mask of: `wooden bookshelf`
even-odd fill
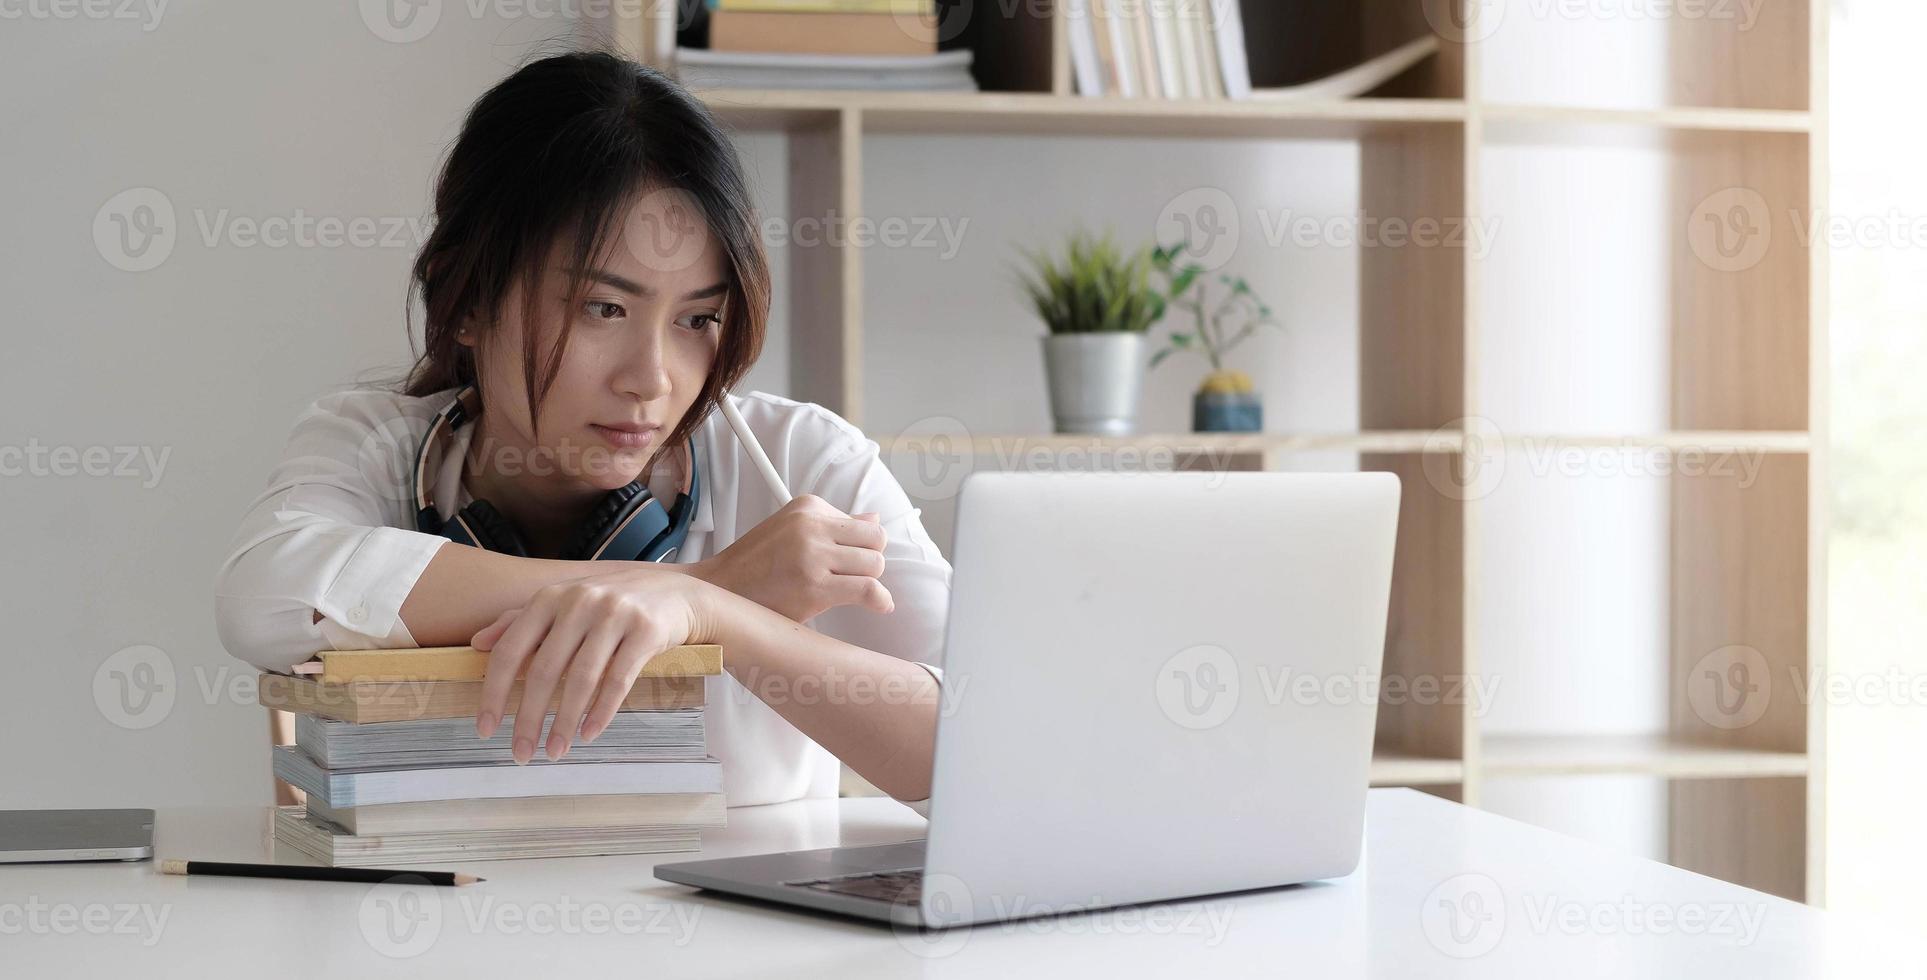
[[[1522,776],[1595,775],[1610,774],[1657,775],[1672,779],[1700,779],[1766,777],[1803,777],[1809,772],[1808,759],[1801,753],[1702,744],[1669,736],[1579,735],[1495,736],[1485,739],[1482,766],[1487,775]]]
[[[1118,137],[1299,139],[1356,138],[1372,133],[1463,125],[1465,104],[1448,100],[1384,99],[1270,105],[1252,102],[1087,98],[1068,94],[991,92],[965,93],[778,91],[733,89],[698,92],[719,118],[737,127],[793,129],[821,125],[836,112],[851,109],[862,116],[865,132],[886,133],[1011,135],[1037,134]]]
[[[788,133],[792,215],[862,215],[864,138],[872,133],[1356,141],[1361,208],[1377,217],[1480,216],[1483,151],[1496,144],[1587,145],[1627,140],[1663,147],[1671,163],[1673,233],[1652,247],[1671,259],[1671,423],[1663,432],[1506,432],[1496,446],[1459,428],[1487,411],[1479,395],[1482,296],[1506,286],[1464,249],[1360,249],[1358,432],[1153,433],[1120,439],[1035,433],[968,433],[968,451],[992,457],[1014,450],[1161,449],[1252,469],[1313,452],[1354,452],[1361,468],[1399,473],[1405,487],[1383,672],[1390,678],[1481,676],[1480,533],[1497,516],[1487,500],[1440,487],[1490,453],[1538,445],[1758,452],[1765,458],[1755,485],[1713,476],[1672,476],[1668,731],[1643,735],[1497,735],[1483,731],[1476,704],[1381,705],[1372,782],[1412,786],[1477,805],[1489,780],[1639,775],[1668,781],[1670,861],[1693,870],[1817,904],[1824,899],[1824,705],[1777,697],[1757,722],[1728,730],[1707,723],[1688,701],[1691,673],[1713,651],[1739,644],[1757,651],[1769,671],[1821,672],[1825,664],[1826,254],[1777,224],[1772,252],[1752,267],[1725,272],[1696,257],[1685,232],[1695,206],[1719,189],[1743,184],[1762,195],[1775,215],[1822,212],[1826,205],[1826,5],[1806,0],[1767,5],[1748,32],[1712,19],[1673,23],[1665,106],[1621,109],[1489,102],[1481,96],[1481,42],[1445,40],[1439,53],[1367,99],[1304,103],[1148,101],[1073,95],[1062,9],[1032,3],[972,28],[981,93],[709,91],[700,94],[731,127]],[[819,402],[864,424],[862,250],[791,248],[791,396]],[[1355,8],[1365,43],[1427,31],[1422,0],[1362,0]],[[630,20],[623,38],[642,59],[663,64],[665,21]],[[916,449],[916,437],[875,431],[887,449]]]

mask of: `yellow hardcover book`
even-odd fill
[[[479,710],[482,685],[479,681],[374,681],[346,684],[323,684],[311,676],[264,674],[259,677],[258,700],[263,707],[360,724],[473,716]],[[626,695],[620,711],[689,709],[705,706],[705,678],[695,677],[640,678]],[[506,703],[511,713],[520,706],[524,686],[519,680],[511,687]],[[562,694],[560,687],[552,696],[548,711],[556,711]]]
[[[936,14],[936,0],[710,0],[710,10],[783,12],[879,13],[925,16],[934,18]]]
[[[320,652],[321,670],[311,675],[324,684],[344,684],[375,681],[477,681],[485,678],[489,654],[467,646],[452,647],[332,651]],[[668,649],[649,660],[640,673],[640,677],[681,677],[720,675],[722,651],[720,645],[686,645]]]

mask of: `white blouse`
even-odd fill
[[[417,448],[435,414],[456,396],[453,390],[417,399],[373,389],[325,395],[298,419],[265,491],[252,503],[215,578],[216,616],[220,640],[231,654],[264,670],[284,672],[322,650],[417,646],[399,617],[401,606],[434,554],[450,540],[415,530],[409,478]],[[939,665],[952,569],[924,528],[919,513],[879,456],[879,446],[853,425],[821,406],[756,392],[730,396],[792,494],[815,494],[846,513],[877,512],[888,537],[882,581],[895,601],[887,616],[849,605],[830,610],[809,622],[817,631],[855,645],[926,665]],[[837,794],[839,763],[726,673],[708,684],[706,718],[709,752],[723,762],[725,793],[731,807]],[[719,411],[712,411],[695,434],[705,467],[699,505],[676,561],[695,562],[726,548],[780,507]],[[462,468],[474,424],[458,430],[435,477],[434,497],[446,516],[473,500],[462,485]],[[680,477],[658,472],[671,497]]]

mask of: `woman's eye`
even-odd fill
[[[686,327],[699,332],[707,330],[710,325],[720,322],[718,315],[711,313],[703,313],[701,314],[693,314],[683,318],[679,322]]]
[[[604,301],[596,301],[592,300],[584,303],[584,311],[595,319],[619,319],[626,315],[626,311],[620,304]]]

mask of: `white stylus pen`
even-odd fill
[[[746,450],[768,486],[781,505],[786,505],[792,500],[792,496],[738,410],[729,399],[725,391],[717,404],[740,442]]]

